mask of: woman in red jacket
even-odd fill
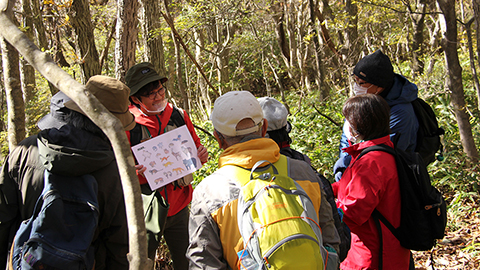
[[[395,160],[393,156],[385,152],[379,151],[373,151],[366,154],[357,160],[358,155],[366,148],[374,145],[383,144],[393,147],[389,135],[390,131],[389,124],[389,107],[385,100],[376,95],[368,94],[351,97],[345,104],[342,112],[349,124],[350,138],[349,136],[350,146],[343,149],[353,157],[352,162],[343,175],[340,181],[333,184],[337,199],[337,206],[343,210],[344,214],[343,219],[352,232],[351,247],[346,258],[341,265],[341,269],[387,269],[391,270],[400,269],[404,270],[409,268],[410,251],[402,247],[390,230],[381,223],[383,243],[383,250],[382,254],[383,264],[379,266],[379,256],[380,246],[378,230],[371,213],[376,209],[397,228],[400,224],[400,194],[398,178]]]

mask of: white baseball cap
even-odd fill
[[[267,131],[271,131],[281,129],[287,125],[287,121],[288,111],[284,105],[274,98],[270,97],[262,97],[257,99],[258,100],[263,111],[264,115],[268,122],[268,126]]]
[[[228,92],[216,99],[212,113],[210,118],[215,129],[222,134],[228,136],[232,137],[249,134],[258,131],[260,127],[260,124],[263,120],[263,112],[261,107],[254,95],[247,91],[233,91]],[[255,125],[256,126],[250,128],[239,130],[236,129],[237,124],[244,119],[252,119]]]

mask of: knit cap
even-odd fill
[[[356,65],[353,72],[355,75],[369,83],[387,89],[391,87],[393,83],[394,79],[394,74],[393,67],[390,60],[388,56],[384,54],[381,50],[377,50],[377,51],[373,53],[362,58]]]

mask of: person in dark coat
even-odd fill
[[[396,141],[396,147],[408,152],[413,152],[416,146],[417,134],[419,125],[411,102],[417,98],[418,92],[417,86],[401,75],[394,73],[392,64],[388,56],[384,54],[381,50],[377,51],[361,59],[356,65],[353,72],[355,80],[354,91],[356,95],[362,95],[367,93],[379,95],[386,101],[390,108],[390,120],[389,125],[392,133],[390,135],[393,141]],[[335,181],[338,181],[341,177],[343,172],[349,165],[352,156],[342,150],[349,146],[348,140],[351,136],[345,121],[339,147],[340,149],[339,158],[334,166]]]
[[[51,112],[39,121],[38,126],[42,130],[38,135],[34,135],[22,141],[5,159],[0,175],[0,265],[6,265],[9,250],[16,231],[23,220],[27,219],[32,215],[35,204],[43,189],[44,170],[66,177],[72,177],[90,174],[97,180],[98,188],[98,198],[100,214],[92,245],[95,251],[95,269],[128,269],[128,231],[123,192],[117,165],[110,141],[106,136],[81,110],[78,106],[63,93],[59,92],[51,98]],[[86,85],[86,89],[92,93],[109,111],[119,118],[127,131],[135,126],[134,117],[128,110],[130,89],[118,80],[104,76],[92,76]]]

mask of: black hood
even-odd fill
[[[106,166],[115,160],[113,152],[111,148],[110,142],[92,133],[82,130],[69,125],[66,125],[59,129],[48,129],[43,131],[38,134],[38,145],[40,160],[44,167],[49,171],[56,174],[68,176],[78,176],[94,172]]]

